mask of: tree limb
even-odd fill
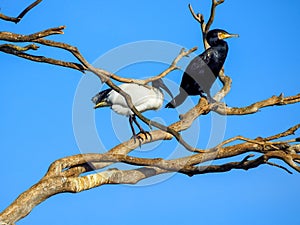
[[[123,154],[112,154],[108,153],[102,154],[88,154],[71,156],[58,160],[51,164],[45,176],[39,182],[23,193],[7,208],[0,214],[1,221],[8,224],[12,224],[29,214],[34,207],[53,195],[60,193],[69,192],[75,193],[87,190],[107,184],[134,184],[142,180],[162,173],[177,172],[191,176],[199,174],[227,172],[233,169],[241,169],[246,170],[254,168],[264,164],[275,166],[291,173],[288,169],[283,166],[270,162],[269,159],[279,159],[285,162],[297,171],[300,171],[300,167],[296,165],[295,160],[300,160],[300,155],[293,153],[300,150],[300,145],[295,145],[287,147],[290,153],[285,153],[283,150],[278,148],[264,152],[263,148],[254,140],[240,144],[219,148],[217,155],[212,152],[204,153],[199,153],[195,155],[169,160],[165,160],[161,158],[155,159],[146,159],[128,156]],[[102,172],[95,173],[83,176],[80,175],[93,170],[91,166],[90,169],[84,170],[79,174],[68,174],[67,171],[77,167],[82,167],[86,163],[92,164],[98,162],[121,162],[137,166],[147,166],[142,168],[120,171],[122,170],[112,169]],[[211,160],[213,155],[215,159],[219,159],[234,156],[252,151],[264,154],[253,160],[248,160],[255,155],[250,154],[239,162],[231,162],[219,165],[200,166],[195,165]],[[291,130],[275,135],[279,137],[285,134]],[[18,204],[22,201],[22,205]]]
[[[252,104],[248,106],[239,108],[240,107],[227,107],[225,104],[221,103],[215,103],[211,105],[211,110],[219,114],[224,115],[244,115],[251,114],[255,113],[259,111],[259,109],[272,106],[281,106],[289,104],[294,104],[300,102],[300,94],[299,94],[292,96],[287,97],[283,97],[283,93],[278,96],[273,96],[265,100],[260,101]]]
[[[41,0],[37,0],[34,2],[26,8],[16,17],[10,17],[0,13],[0,19],[16,23],[20,22],[25,15],[36,6],[41,2],[43,1]]]
[[[229,107],[221,103],[210,103],[204,98],[200,98],[198,104],[181,116],[179,120],[168,126],[151,121],[136,110],[129,95],[113,83],[112,79],[123,82],[145,84],[164,77],[172,71],[178,69],[177,64],[180,59],[188,55],[197,49],[182,50],[167,69],[158,75],[142,80],[127,78],[123,78],[102,69],[93,67],[80,52],[77,47],[65,43],[44,39],[53,34],[63,34],[64,26],[56,27],[28,35],[23,35],[6,32],[0,32],[0,39],[9,42],[32,42],[24,47],[10,44],[0,44],[0,51],[30,60],[76,69],[82,72],[89,71],[93,73],[103,82],[121,94],[125,99],[130,109],[143,121],[149,125],[153,125],[160,129],[150,132],[152,139],[144,139],[141,144],[149,143],[159,140],[169,140],[174,137],[188,150],[194,153],[185,157],[167,160],[160,158],[140,158],[127,155],[139,146],[133,139],[120,144],[104,154],[83,154],[67,157],[57,160],[50,165],[46,174],[39,182],[23,193],[9,206],[0,214],[0,224],[13,224],[30,213],[33,208],[53,195],[66,192],[75,193],[108,184],[134,184],[144,179],[164,173],[177,172],[190,176],[207,173],[226,172],[236,168],[245,170],[252,169],[264,164],[277,167],[291,173],[288,168],[270,161],[275,158],[300,173],[300,145],[293,142],[299,142],[300,138],[282,141],[278,139],[294,134],[300,128],[299,124],[281,133],[266,138],[258,137],[254,139],[237,136],[227,140],[210,149],[198,149],[191,146],[183,140],[180,133],[190,127],[195,119],[212,111],[224,115],[243,115],[255,113],[265,107],[286,105],[300,102],[300,94],[288,97],[276,96],[241,108],[237,107]],[[69,51],[79,62],[67,62],[42,56],[31,55],[25,52],[32,50],[37,50],[37,44],[57,48]],[[193,16],[200,24],[205,48],[209,47],[205,40],[205,36],[214,21],[216,7],[224,2],[224,0],[212,0],[211,13],[207,24],[205,24],[203,14],[196,14],[190,4],[189,8]],[[225,75],[223,69],[218,76],[223,84],[223,88],[216,94],[215,99],[219,101],[229,93],[231,86],[231,78]],[[124,163],[136,167],[130,170],[108,169],[99,173],[95,170],[102,169],[115,163]],[[214,163],[221,159],[229,158],[249,154],[240,160],[218,165],[215,164],[204,166],[205,162],[214,160]],[[42,1],[35,1],[18,16],[19,22],[26,13]],[[239,144],[232,144],[238,140]],[[0,14],[0,20],[4,16]]]
[[[0,45],[0,51],[4,52],[5,53],[13,55],[29,60],[37,62],[46,63],[59,66],[66,67],[78,70],[82,72],[84,72],[85,68],[80,64],[72,62],[67,62],[51,58],[49,58],[42,56],[38,56],[29,54],[24,52],[24,51],[33,50],[37,50],[38,46],[31,44],[27,46],[23,47],[7,44],[2,44],[4,45]]]

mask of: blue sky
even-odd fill
[[[204,224],[208,225],[223,224],[266,224],[299,224],[297,205],[297,190],[300,174],[289,175],[282,170],[267,165],[248,171],[232,171],[227,173],[202,175],[191,178],[178,174],[155,184],[135,187],[127,185],[105,186],[77,194],[60,194],[49,199],[34,209],[30,215],[17,224],[112,224]],[[74,134],[72,117],[74,112],[73,105],[77,90],[82,81],[82,74],[73,70],[31,62],[1,53],[0,100],[2,104],[0,121],[1,149],[2,153],[1,176],[5,183],[0,189],[0,207],[1,211],[13,201],[17,196],[39,180],[45,173],[51,162],[62,157],[76,154],[87,151],[79,147]],[[51,39],[76,45],[89,62],[94,62],[101,57],[105,57],[112,50],[129,43],[148,40],[164,41],[188,48],[199,46],[198,54],[203,51],[199,26],[192,18],[187,7],[191,2],[196,12],[202,11],[208,18],[210,0],[150,1],[66,1],[51,0],[43,2],[25,17],[18,25],[1,21],[1,30],[27,34],[52,27],[67,25],[64,35],[52,36]],[[226,73],[233,78],[232,89],[225,102],[230,106],[243,106],[282,93],[287,96],[299,93],[300,78],[298,69],[300,46],[298,42],[300,31],[299,1],[291,0],[286,2],[269,0],[263,1],[256,0],[250,1],[228,0],[218,8],[214,28],[222,28],[241,35],[239,39],[229,40],[230,51],[225,65]],[[299,122],[300,104],[283,107],[275,107],[264,109],[254,115],[226,118],[225,138],[241,135],[251,138],[269,136],[285,130]],[[126,117],[117,117],[108,109],[101,109],[93,114],[98,132],[106,148],[112,147],[119,143],[110,124],[118,121],[126,126],[121,134],[121,139],[130,137]],[[145,77],[159,73],[166,65],[145,63],[130,66],[120,69],[119,74],[123,76]],[[1,0],[0,4],[1,12],[10,15],[16,15],[32,1]],[[155,155],[170,156],[176,141],[171,142],[149,151],[146,147],[138,150],[137,155],[147,157]],[[195,125],[194,129],[200,128],[200,138],[197,142],[200,147],[206,146],[212,115],[201,118]],[[164,109],[158,112],[144,114],[151,117],[161,117],[163,121],[169,123],[177,119],[177,112]],[[38,53],[62,59],[74,60],[70,54],[58,50],[41,47]],[[181,72],[169,74],[168,79],[176,83],[180,82]],[[89,91],[94,94],[101,86],[95,82]],[[83,112],[91,110],[92,105],[88,98]],[[123,60],[116,57],[116,62]],[[187,131],[186,137],[191,139]],[[163,54],[158,50],[157,55]]]

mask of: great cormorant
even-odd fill
[[[184,102],[188,95],[199,95],[203,97],[205,93],[209,101],[213,101],[213,100],[210,94],[210,90],[219,73],[222,68],[228,53],[228,44],[223,39],[234,37],[239,37],[235,34],[230,34],[226,31],[221,29],[215,29],[208,32],[206,36],[206,40],[210,46],[207,50],[193,59],[189,64],[184,72],[180,86],[179,94],[173,99],[164,107],[169,108],[174,108],[178,106]]]
[[[118,86],[124,91],[131,96],[132,102],[133,104],[139,112],[143,112],[149,110],[158,110],[162,106],[164,98],[163,92],[160,88],[164,89],[173,99],[173,96],[168,88],[163,82],[161,78],[152,82],[152,86],[135,84],[136,83],[125,83]],[[119,114],[124,115],[129,117],[129,121],[131,129],[133,134],[133,138],[136,139],[136,137],[140,138],[136,133],[133,126],[133,122],[137,125],[141,133],[143,133],[147,139],[147,134],[137,121],[135,114],[131,111],[126,102],[125,98],[113,89],[108,89],[100,92],[92,98],[92,102],[95,104],[94,108],[109,106],[114,111]]]

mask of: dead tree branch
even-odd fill
[[[24,16],[31,10],[41,2],[43,1],[41,0],[37,0],[34,2],[26,8],[16,17],[10,17],[0,13],[0,19],[5,20],[7,21],[16,23],[16,24],[21,21]]]
[[[209,48],[209,44],[207,42],[205,38],[207,33],[210,29],[210,28],[214,21],[215,17],[215,13],[217,6],[223,3],[224,3],[225,0],[212,0],[211,8],[211,12],[207,23],[205,23],[204,15],[200,13],[196,14],[193,9],[190,3],[189,5],[189,9],[193,17],[200,25],[203,42],[205,49]]]
[[[264,164],[275,166],[290,173],[292,172],[285,167],[269,161],[272,159],[279,159],[286,163],[298,172],[300,171],[300,167],[296,162],[300,159],[300,155],[295,152],[300,152],[300,145],[283,145],[273,148],[275,144],[269,143],[270,148],[266,150],[265,146],[260,141],[247,139],[244,143],[218,148],[218,152],[208,150],[207,153],[199,153],[191,156],[169,160],[165,160],[161,158],[153,159],[149,159],[133,157],[122,154],[111,154],[110,152],[103,154],[88,154],[72,156],[60,159],[51,164],[46,174],[39,182],[23,193],[7,208],[0,214],[1,221],[8,224],[12,224],[29,214],[34,207],[53,195],[66,192],[70,192],[75,193],[108,184],[134,184],[144,179],[163,173],[177,172],[191,176],[199,174],[212,173],[220,173],[229,171],[233,169],[239,169],[248,170]],[[105,171],[82,176],[84,173],[89,172],[103,167],[98,167],[99,163],[116,163],[121,162],[131,165],[138,166],[146,166],[140,168],[122,171],[117,169],[112,169]],[[263,153],[263,155],[251,160],[254,156],[252,153],[238,162],[231,162],[220,165],[201,166],[202,163],[215,159],[225,158],[252,152]],[[300,127],[300,124],[290,129],[274,136],[281,137]],[[74,169],[78,169],[76,174]],[[234,139],[242,139],[238,137]],[[270,139],[266,137],[264,140]]]
[[[198,104],[181,116],[179,120],[167,126],[151,121],[145,117],[135,108],[129,95],[118,87],[112,80],[128,83],[134,83],[145,85],[150,82],[164,77],[178,68],[177,64],[179,60],[195,51],[196,47],[186,51],[183,48],[168,68],[159,74],[144,80],[124,78],[100,68],[96,68],[90,64],[75,46],[46,39],[49,35],[64,34],[65,25],[26,35],[22,35],[9,32],[0,32],[0,40],[15,43],[30,43],[24,47],[8,43],[0,45],[0,51],[33,61],[46,63],[73,69],[83,72],[89,71],[96,75],[99,79],[124,97],[130,109],[145,123],[156,127],[160,130],[150,131],[152,139],[145,139],[139,144],[132,139],[116,146],[104,154],[83,154],[62,158],[52,163],[44,177],[36,184],[22,194],[0,214],[0,224],[13,224],[28,215],[34,207],[54,195],[66,192],[75,193],[108,184],[134,184],[144,179],[160,174],[177,172],[190,176],[208,173],[221,173],[236,169],[246,170],[255,168],[264,164],[274,166],[290,173],[292,172],[283,165],[276,164],[270,160],[276,159],[300,173],[300,145],[295,143],[300,141],[300,137],[282,141],[281,138],[290,136],[300,129],[299,124],[281,133],[266,138],[258,137],[254,139],[237,136],[229,139],[210,149],[201,149],[191,146],[182,139],[181,132],[189,128],[196,119],[213,111],[222,115],[243,115],[256,113],[264,107],[281,106],[300,102],[300,94],[288,97],[276,96],[257,102],[245,107],[229,107],[221,103],[210,103],[204,98],[200,98]],[[167,160],[163,158],[144,158],[129,156],[128,154],[143,144],[161,140],[169,140],[174,138],[188,150],[194,153],[189,156]],[[78,62],[70,62],[26,53],[30,51],[37,51],[40,45],[61,49],[72,54]],[[204,15],[195,13],[191,5],[189,7],[193,17],[200,24],[205,48],[209,47],[205,40],[205,36],[214,22],[216,7],[224,2],[224,0],[212,0],[211,12],[207,23],[204,22]],[[231,78],[225,75],[224,70],[218,75],[224,87],[214,96],[218,101],[222,100],[229,92],[231,88]],[[40,0],[27,7],[17,18],[5,19],[5,15],[0,14],[0,19],[16,22],[20,21],[25,14],[41,2]],[[134,166],[134,169],[128,170],[109,169],[101,172],[96,171],[112,165],[116,163],[122,163]],[[240,161],[230,161],[230,157],[241,156]],[[229,159],[228,163],[216,164],[221,159]],[[205,167],[203,163],[214,160],[214,164]],[[245,158],[244,154],[248,154]]]
[[[226,105],[218,103],[211,105],[212,110],[222,115],[243,115],[252,114],[257,112],[262,108],[273,106],[282,106],[290,104],[294,104],[300,102],[300,94],[298,94],[294,96],[287,97],[283,97],[283,94],[282,94],[278,96],[273,96],[268,99],[257,102],[245,107],[240,108],[238,107],[227,107]]]

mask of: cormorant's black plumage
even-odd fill
[[[164,107],[169,108],[174,108],[178,106],[184,102],[188,95],[201,95],[206,94],[209,100],[213,100],[210,94],[210,90],[219,73],[223,66],[227,56],[228,50],[228,44],[223,39],[232,37],[236,37],[238,35],[232,35],[225,31],[220,29],[215,29],[208,32],[206,36],[206,40],[210,46],[207,50],[193,59],[189,64],[184,72],[180,86],[180,93],[170,102]]]

